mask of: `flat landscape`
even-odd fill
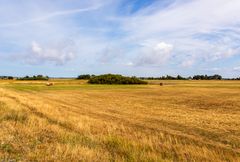
[[[46,86],[46,81],[0,81],[0,160],[33,161],[167,161],[229,161],[233,162],[240,161],[240,81],[168,81],[149,81],[149,85],[91,85],[82,80],[58,79],[49,81],[55,84],[52,86]],[[159,82],[165,83],[160,87]]]

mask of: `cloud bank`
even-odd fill
[[[68,44],[63,44],[63,43],[55,45],[54,47],[44,47],[37,42],[33,41],[29,52],[27,55],[26,54],[24,60],[26,63],[33,64],[38,64],[48,62],[53,63],[57,65],[62,65],[76,58],[76,54],[74,52],[73,46]]]
[[[171,56],[171,53],[173,49],[173,45],[172,44],[168,44],[164,42],[159,42],[161,43],[151,44],[153,43],[149,43],[141,45],[143,46],[141,50],[140,55],[137,59],[136,65],[137,64],[138,66],[149,65],[161,65],[167,62]]]
[[[96,71],[100,73],[110,69],[109,72],[116,72],[139,75],[149,73],[149,75],[161,75],[163,71],[172,74],[181,74],[188,75],[198,73],[205,73],[207,69],[220,68],[228,69],[226,72],[222,71],[223,75],[232,76],[238,75],[234,67],[238,67],[240,58],[240,16],[239,12],[240,8],[240,0],[186,0],[154,1],[147,3],[143,3],[139,0],[134,1],[118,0],[108,0],[104,1],[98,0],[80,1],[74,0],[70,2],[62,1],[24,1],[21,6],[17,4],[17,0],[9,1],[4,0],[0,2],[0,51],[1,59],[4,55],[19,54],[20,59],[31,65],[60,65],[64,66],[71,62],[71,68],[76,68],[87,69],[86,72],[92,72]],[[71,40],[74,44],[68,44],[65,40]]]

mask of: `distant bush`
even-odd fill
[[[190,78],[185,78],[179,75],[176,76],[176,77],[168,75],[160,77],[140,77],[140,79],[147,80],[186,80]]]
[[[90,78],[95,76],[96,75],[84,74],[82,75],[80,75],[76,78],[78,79],[89,80]]]
[[[17,78],[17,80],[49,80],[49,77],[47,76],[39,75],[35,76],[35,75],[31,77],[30,76],[20,77],[22,78]]]
[[[193,80],[222,80],[222,76],[217,74],[216,74],[212,76],[204,75],[197,75],[193,76]]]
[[[141,80],[135,77],[126,77],[121,75],[111,74],[105,74],[103,75],[95,76],[90,78],[88,82],[88,83],[93,84],[147,84],[147,82]]]
[[[240,80],[240,77],[236,78],[233,78],[233,80]]]
[[[9,80],[13,80],[15,78],[11,76],[0,76],[0,79]]]

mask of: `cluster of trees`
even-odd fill
[[[240,80],[240,77],[236,77],[238,78],[228,78],[224,80]]]
[[[103,74],[105,75],[94,76],[89,79],[88,83],[93,84],[147,84],[147,82],[141,80],[135,77],[126,77],[121,75],[113,74]]]
[[[222,76],[220,75],[216,74],[211,76],[205,75],[197,75],[193,76],[193,80],[222,80]]]
[[[142,80],[240,80],[240,77],[234,78],[224,78],[220,75],[217,74],[208,76],[209,75],[195,75],[192,77],[182,77],[181,75],[173,76],[168,75],[160,77],[138,77],[140,78],[134,77],[126,77],[121,75],[107,74],[98,76],[94,75],[86,74],[82,74],[84,75],[79,75],[76,79],[90,80],[89,81],[89,83],[102,84],[145,84],[147,83]],[[49,80],[49,77],[47,76],[39,75],[30,76],[20,77],[16,79],[18,80]],[[0,79],[8,80],[12,80],[15,78],[12,76],[0,76]]]
[[[189,77],[183,77],[179,75],[176,76],[176,77],[168,75],[167,76],[157,77],[141,77],[141,79],[150,80],[221,80],[223,79],[221,75],[216,74],[211,76],[205,75],[196,75],[192,77],[191,76]]]
[[[0,76],[0,79],[9,80],[13,80],[15,78],[11,76]]]
[[[79,79],[88,80],[96,75],[84,74],[82,75],[80,75],[76,78]]]
[[[176,77],[168,75],[160,77],[140,77],[140,79],[147,80],[182,80],[193,79],[191,78],[185,78],[179,75],[176,76]]]
[[[240,80],[240,77],[236,78],[224,78],[220,75],[217,74],[213,75],[197,75],[186,77],[180,76],[182,75],[173,76],[169,75],[158,77],[138,77],[140,78],[134,77],[126,77],[123,79],[124,76],[118,75],[108,74],[97,76],[88,74],[78,75],[77,79],[92,80],[88,82],[100,82],[97,84],[142,84],[141,82],[144,80]],[[121,82],[119,83],[111,83],[113,81],[114,82]],[[107,79],[108,81],[106,81],[106,77]],[[111,82],[109,83],[105,83],[107,82]],[[119,81],[120,79],[122,81]],[[102,82],[104,83],[99,83]],[[109,81],[110,79],[111,81]],[[117,79],[118,81],[116,81]]]
[[[34,76],[27,76],[19,78],[16,79],[18,80],[49,80],[49,77],[48,76],[38,75],[37,76],[33,75]]]

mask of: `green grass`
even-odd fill
[[[88,84],[70,85],[65,85],[57,84],[59,85],[49,86],[49,87],[45,85],[39,84],[9,84],[11,85],[6,85],[5,88],[7,88],[20,91],[41,91],[58,90],[99,90],[104,89],[102,90],[111,89],[132,89],[147,88],[146,86],[140,85],[92,85]]]
[[[163,80],[149,80],[149,85],[94,85],[88,84],[85,82],[78,82],[75,80],[63,80],[54,80],[54,85],[52,86],[46,86],[44,81],[28,82],[23,82],[19,81],[11,82],[4,84],[0,84],[0,87],[5,88],[7,88],[20,91],[41,91],[62,90],[100,90],[115,89],[119,90],[124,89],[128,90],[133,89],[144,89],[151,88],[151,86],[158,86],[160,82],[161,83],[165,83],[163,87],[165,87],[188,88],[194,87],[195,88],[219,88],[240,89],[240,85],[239,82],[235,81],[185,81]]]

